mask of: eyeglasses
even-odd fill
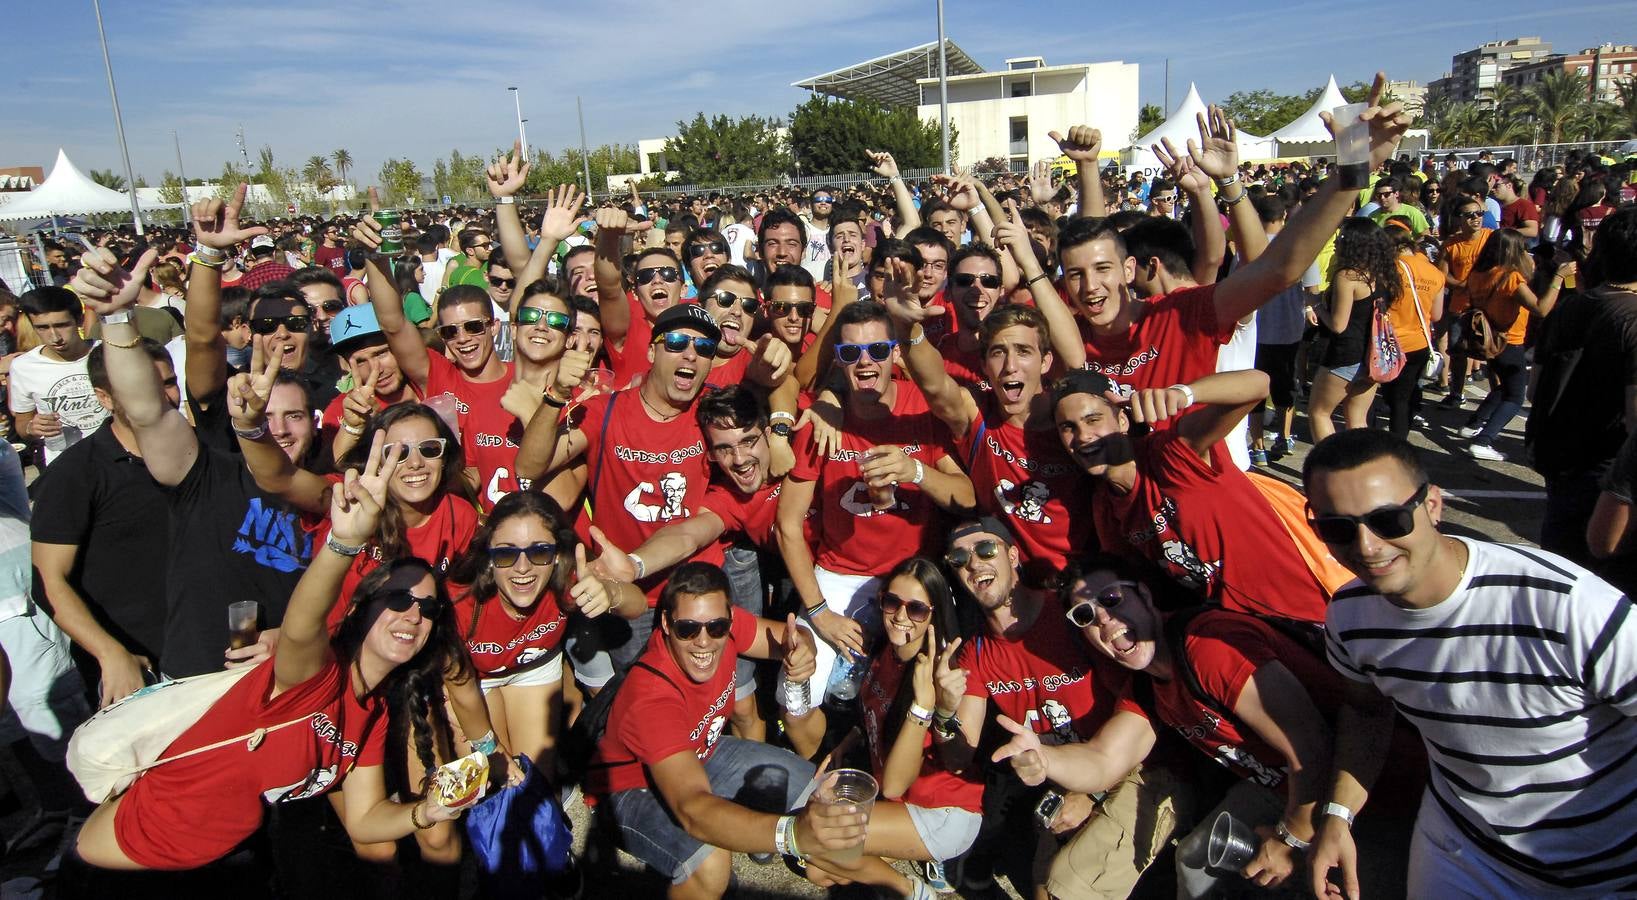
[[[891,592],[885,592],[880,595],[879,602],[884,617],[894,616],[901,609],[905,609],[910,621],[918,624],[926,622],[930,619],[933,611],[931,605],[925,602],[917,600],[906,600]]]
[[[447,602],[435,596],[429,597],[418,596],[407,589],[393,589],[380,592],[371,597],[371,601],[379,601],[388,609],[394,612],[405,612],[413,605],[418,605],[422,617],[426,619],[437,619],[441,617]]]
[[[558,548],[555,543],[544,542],[532,544],[526,547],[492,546],[487,551],[493,565],[498,568],[510,568],[516,565],[521,556],[526,556],[531,565],[541,567],[553,564],[556,560]]]
[[[384,445],[385,458],[389,460],[407,460],[411,452],[423,460],[434,460],[442,458],[446,449],[447,439],[439,437],[421,440],[416,442],[389,442]]]
[[[250,321],[251,330],[256,334],[267,335],[274,334],[282,324],[290,334],[304,333],[308,330],[311,320],[310,316],[300,315],[291,315],[284,317],[265,317],[255,318]]]
[[[568,314],[561,312],[542,309],[538,307],[523,307],[518,309],[513,323],[521,325],[531,325],[539,323],[543,320],[546,327],[567,333],[570,323],[570,318]]]
[[[898,342],[894,340],[888,340],[861,344],[839,343],[835,345],[835,351],[836,357],[842,364],[851,365],[858,363],[865,351],[874,362],[885,362],[891,355]]]
[[[646,285],[653,281],[656,277],[663,282],[670,283],[678,282],[680,276],[678,268],[671,266],[663,266],[661,267],[650,267],[640,268],[635,271],[635,284],[640,285]]]
[[[985,539],[974,544],[970,549],[964,548],[957,548],[949,550],[945,555],[944,559],[947,565],[954,569],[964,568],[972,559],[974,555],[981,560],[992,560],[998,556],[1003,546],[1001,541],[994,539]]]
[[[1426,500],[1431,482],[1422,484],[1408,501],[1399,505],[1381,507],[1359,516],[1337,515],[1315,516],[1310,514],[1309,522],[1315,533],[1327,544],[1343,545],[1352,543],[1356,538],[1359,526],[1363,525],[1380,538],[1390,540],[1401,538],[1415,530],[1415,510]]]
[[[707,254],[727,255],[728,248],[725,242],[720,241],[697,242],[691,245],[688,252],[691,259],[697,259]]]
[[[661,343],[665,350],[671,353],[683,353],[691,342],[697,354],[706,357],[714,357],[718,343],[715,339],[699,336],[695,336],[679,331],[670,331],[656,337],[654,343]]]
[[[976,284],[981,284],[984,289],[996,289],[1000,287],[1002,282],[1001,277],[995,274],[957,273],[952,278],[955,285],[965,288],[969,288]]]
[[[495,287],[502,287],[511,288],[515,286],[516,278],[505,278],[489,276],[488,280],[491,285]]]
[[[1394,195],[1398,192],[1394,191],[1396,190],[1387,189],[1376,192],[1376,198],[1379,199]]]
[[[1069,621],[1078,627],[1093,627],[1096,623],[1096,607],[1111,610],[1119,606],[1127,590],[1135,591],[1139,586],[1134,582],[1121,580],[1108,585],[1091,600],[1082,601],[1067,610],[1065,614]]]
[[[490,249],[492,246],[492,242],[488,241],[477,243],[473,243],[469,249],[473,250]]]
[[[718,618],[706,622],[684,619],[671,619],[671,632],[678,640],[689,641],[697,638],[701,630],[705,631],[711,639],[722,639],[729,633],[732,623],[730,618]]]
[[[767,304],[768,313],[771,318],[782,318],[794,311],[802,318],[808,318],[812,316],[816,308],[816,303],[812,301],[774,301]]]
[[[719,308],[726,309],[730,308],[737,302],[745,313],[754,315],[760,306],[760,300],[753,296],[742,297],[730,291],[720,290],[708,295],[707,299],[714,301]]]
[[[469,335],[479,335],[485,333],[492,319],[472,319],[456,324],[444,325],[437,327],[437,332],[444,341],[452,341],[459,333],[463,332]]]

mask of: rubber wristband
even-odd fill
[[[1026,285],[1031,286],[1036,282],[1043,279],[1049,279],[1049,274],[1043,271],[1027,280]]]
[[[1276,835],[1288,846],[1295,850],[1303,852],[1307,851],[1311,846],[1310,842],[1296,837],[1289,831],[1282,820],[1276,827]]]
[[[351,557],[355,557],[361,554],[365,548],[365,545],[352,546],[341,543],[332,534],[327,537],[325,546],[333,552],[343,556]]]
[[[769,423],[771,424],[783,421],[788,423],[794,425],[796,421],[796,417],[792,413],[785,411],[774,411],[769,416]]]
[[[559,398],[553,395],[549,389],[542,394],[542,402],[546,405],[555,408],[561,408],[565,407],[568,401]]]
[[[1346,822],[1349,827],[1353,825],[1355,817],[1354,811],[1340,803],[1330,802],[1323,807],[1321,815],[1339,818]]]
[[[236,426],[232,426],[233,433],[238,437],[247,440],[259,440],[267,435],[268,431],[266,424],[264,422],[251,429],[241,429]]]
[[[1188,408],[1195,404],[1195,395],[1193,389],[1188,384],[1180,383],[1168,387],[1167,390],[1175,390],[1181,392],[1185,397],[1185,401],[1184,409]]]
[[[343,420],[341,426],[342,430],[351,435],[356,436],[362,436],[365,432],[364,426],[355,426]]]
[[[918,486],[922,484],[924,478],[925,470],[923,463],[919,460],[913,460],[915,468],[915,474],[910,483]]]

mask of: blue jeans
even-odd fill
[[[732,589],[731,603],[757,616],[762,616],[764,609],[764,595],[758,554],[753,548],[733,546],[724,550],[724,561],[722,567]],[[740,694],[745,694],[754,689],[756,661],[740,656],[735,663],[735,684]]]
[[[1522,408],[1526,398],[1528,375],[1527,362],[1523,348],[1517,345],[1509,345],[1500,355],[1489,361],[1490,372],[1500,381],[1500,387],[1490,390],[1467,425],[1481,427],[1480,433],[1473,439],[1473,443],[1490,445],[1503,429]]]

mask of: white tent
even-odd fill
[[[93,181],[76,167],[61,150],[47,179],[31,192],[15,195],[0,207],[0,221],[43,220],[58,216],[103,213],[130,212],[131,202],[129,194],[107,188]]]
[[[1334,151],[1334,140],[1320,117],[1320,112],[1329,112],[1347,103],[1332,75],[1320,97],[1299,117],[1273,133],[1270,137],[1277,144],[1279,156],[1300,156]]]
[[[1122,155],[1122,163],[1129,169],[1142,170],[1146,176],[1157,174],[1163,169],[1150,147],[1167,138],[1179,152],[1185,152],[1188,139],[1199,141],[1199,131],[1196,117],[1207,114],[1208,107],[1201,98],[1194,83],[1190,83],[1187,94],[1163,123],[1136,140],[1133,146]],[[1246,161],[1272,158],[1274,145],[1270,139],[1239,131],[1236,139],[1241,160]]]

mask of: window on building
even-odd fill
[[[1585,65],[1577,66],[1577,74],[1585,76],[1589,74],[1589,66]]]
[[[1026,80],[1016,80],[1011,85],[1011,89],[1010,96],[1014,98],[1023,97],[1027,97],[1031,95],[1031,83]]]

